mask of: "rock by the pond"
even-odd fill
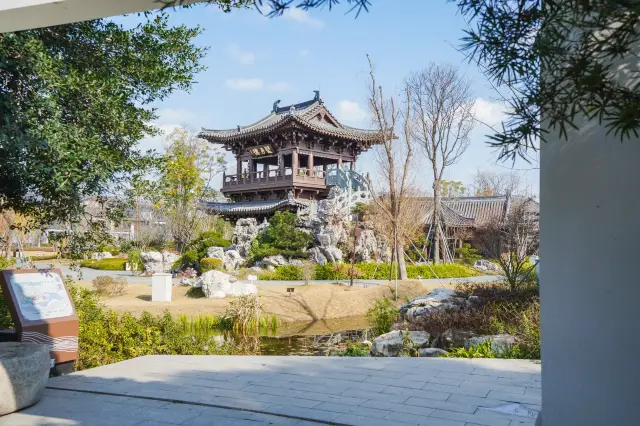
[[[224,262],[223,266],[225,270],[232,271],[237,270],[245,261],[238,251],[234,250],[229,250],[225,252]]]
[[[288,265],[289,263],[285,257],[281,255],[273,255],[275,256],[270,256],[263,258],[262,262],[266,265],[270,265],[275,267],[280,266]]]
[[[294,266],[299,267],[303,266],[303,262],[301,260],[297,259],[291,259],[289,262],[290,265]]]
[[[483,259],[479,259],[474,263],[473,267],[480,270],[487,271],[493,271],[498,272],[501,270],[499,266],[487,260]]]
[[[451,329],[445,331],[439,335],[434,339],[432,343],[432,347],[447,349],[453,348],[460,347],[464,346],[465,341],[471,338],[477,336],[473,332],[466,330],[461,330]]]
[[[448,355],[448,352],[442,349],[438,348],[420,348],[418,351],[419,357],[438,357],[446,355]]]
[[[511,347],[517,343],[517,338],[511,335],[507,334],[500,334],[496,335],[487,335],[472,337],[464,341],[463,346],[468,349],[473,346],[476,346],[490,339],[491,341],[491,348],[494,352],[501,353],[506,350],[510,349]]]
[[[225,256],[224,249],[221,247],[216,246],[212,246],[207,249],[207,257],[210,258],[224,260]]]
[[[14,342],[2,342],[0,348],[0,416],[31,406],[40,400],[43,393],[49,377],[50,365],[49,347],[45,345]]]
[[[438,311],[452,310],[459,309],[465,298],[458,297],[453,289],[443,288],[437,288],[426,295],[417,297],[412,300],[400,308],[400,313],[406,321],[415,324],[423,324],[432,313]]]
[[[371,353],[373,356],[388,357],[396,357],[403,350],[404,344],[405,334],[407,334],[414,347],[423,348],[428,346],[430,337],[429,333],[422,331],[407,331],[407,332],[396,330],[382,335],[375,338],[372,344]]]
[[[101,252],[93,253],[91,257],[91,259],[96,260],[100,260],[104,259],[113,258],[113,255],[109,252],[108,252],[104,251],[106,252]]]

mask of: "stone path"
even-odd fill
[[[456,426],[532,426],[541,403],[540,363],[525,360],[408,358],[261,357],[257,356],[148,356],[51,379],[43,400],[31,408],[0,418],[0,426],[67,425],[211,425],[234,426],[335,424],[361,426],[393,425]]]

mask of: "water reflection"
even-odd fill
[[[361,342],[370,338],[371,334],[365,317],[353,317],[333,320],[306,322],[284,323],[274,332],[263,332],[259,334],[249,335],[231,331],[222,331],[215,329],[209,329],[205,331],[197,331],[199,335],[204,334],[209,336],[219,345],[226,343],[233,343],[240,353],[246,354],[267,355],[320,356],[329,355],[345,349],[348,343]]]

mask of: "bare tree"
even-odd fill
[[[434,244],[434,262],[438,263],[440,259],[440,241],[444,236],[441,217],[441,182],[446,169],[458,161],[470,143],[469,136],[474,124],[472,110],[474,99],[471,94],[471,83],[463,78],[455,67],[448,65],[430,64],[427,68],[408,77],[406,83],[411,96],[412,122],[411,131],[412,139],[422,147],[431,165],[433,176],[434,210],[432,227],[435,233]]]
[[[409,87],[405,89],[406,101],[406,109],[403,114],[397,108],[393,97],[386,98],[381,87],[377,85],[375,77],[373,63],[368,55],[370,69],[370,88],[369,103],[374,123],[380,135],[380,140],[375,152],[378,170],[386,187],[381,191],[377,191],[369,181],[369,187],[377,207],[390,223],[392,238],[392,263],[395,258],[398,264],[399,278],[403,280],[407,279],[406,267],[403,248],[405,240],[402,223],[402,214],[405,204],[410,192],[411,182],[411,163],[413,156],[410,125],[411,109],[411,95]],[[401,137],[395,134],[395,128],[402,119],[403,129]]]
[[[522,284],[528,280],[534,266],[529,264],[528,260],[530,255],[537,253],[539,245],[539,235],[538,218],[528,210],[528,202],[524,200],[513,204],[507,216],[504,221],[494,220],[477,229],[474,238],[474,244],[487,256],[498,263],[504,273],[505,279],[512,290],[517,290]]]
[[[482,196],[501,195],[513,195],[518,194],[521,190],[522,180],[520,175],[515,171],[499,172],[483,170],[477,170],[473,180],[473,185],[476,195]]]

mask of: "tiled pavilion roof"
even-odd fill
[[[280,107],[278,101],[274,103],[271,113],[255,123],[244,126],[238,126],[234,129],[219,130],[203,128],[199,136],[211,142],[218,143],[234,142],[247,138],[266,136],[277,130],[296,124],[303,128],[328,137],[332,137],[359,142],[369,145],[381,142],[381,136],[379,131],[362,129],[351,127],[341,124],[325,106],[317,90],[316,96],[311,100],[296,104]]]
[[[511,196],[513,197],[501,196],[483,196],[479,197],[464,197],[442,198],[442,215],[444,224],[448,227],[475,227],[484,225],[493,220],[503,221],[508,213],[512,205],[525,202],[530,204],[530,210],[534,213],[539,212],[539,206],[538,202],[529,197]],[[433,199],[429,199],[424,202],[429,204],[424,220],[425,225],[431,223],[433,214]]]
[[[288,198],[281,200],[271,200],[229,203],[219,202],[209,202],[202,205],[203,209],[213,214],[219,214],[225,216],[247,216],[268,214],[278,210],[293,208],[303,208],[309,206],[309,202],[301,199]]]

